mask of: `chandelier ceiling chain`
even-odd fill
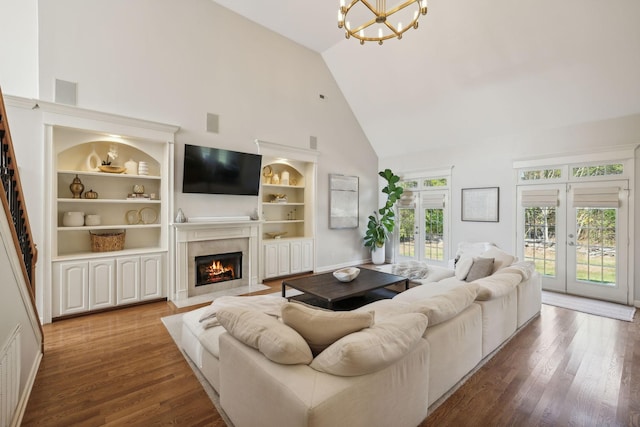
[[[427,0],[406,0],[391,9],[387,10],[386,5],[386,0],[376,0],[375,7],[367,0],[350,0],[347,5],[344,0],[340,0],[340,7],[338,13],[338,28],[345,28],[345,34],[346,38],[354,37],[359,40],[361,45],[368,41],[377,41],[381,46],[384,40],[395,38],[401,39],[404,32],[412,28],[417,29],[419,16],[427,14]],[[371,12],[374,17],[359,25],[353,27],[347,17],[352,8],[359,3]],[[392,23],[390,18],[396,13],[402,11],[411,6],[416,6],[413,17],[406,26],[400,21]],[[359,9],[364,9],[361,5]]]

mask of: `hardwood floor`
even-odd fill
[[[543,305],[542,315],[532,322],[423,422],[421,426],[640,426],[640,319],[637,313],[633,323],[613,320]],[[171,303],[161,302],[61,321],[45,326],[45,353],[23,420],[23,426],[40,425],[46,426],[151,425],[218,426],[225,425],[161,322],[159,318],[194,308],[176,309]],[[271,282],[275,289],[263,293],[279,290],[279,282]]]

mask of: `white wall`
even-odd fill
[[[516,210],[516,185],[513,161],[538,157],[549,157],[555,154],[576,154],[621,145],[640,144],[640,114],[628,116],[581,124],[557,129],[532,131],[526,134],[509,135],[489,140],[471,141],[463,147],[448,148],[445,140],[442,144],[442,148],[409,156],[391,157],[380,159],[380,168],[390,167],[397,173],[442,167],[444,165],[453,165],[450,209],[452,213],[451,235],[453,248],[461,241],[490,241],[510,252],[515,252]],[[462,188],[491,187],[500,187],[500,207],[498,223],[461,222],[461,206],[460,197]],[[635,278],[630,279],[630,285],[635,287],[635,300],[640,302],[640,269],[635,269]],[[636,194],[635,213],[635,222],[637,228],[640,223],[640,203]],[[640,243],[635,236],[636,246],[635,265],[640,265]],[[640,181],[639,174],[640,170],[636,169],[636,189]]]
[[[373,209],[376,202],[369,191],[362,191],[361,230],[328,230],[328,207],[327,184],[329,173],[359,175],[362,189],[376,187],[377,158],[320,55],[261,27],[207,0],[155,0],[92,2],[81,0],[40,0],[39,5],[40,37],[40,98],[52,101],[54,97],[54,80],[57,78],[78,83],[78,106],[86,108],[179,125],[181,129],[176,137],[175,182],[175,208],[182,208],[187,216],[248,215],[257,207],[258,197],[181,194],[184,143],[219,147],[248,152],[257,152],[254,139],[309,149],[310,136],[316,136],[321,154],[318,162],[317,265],[319,269],[369,257],[361,243],[367,212]],[[220,118],[219,134],[206,133],[206,113],[218,114]]]
[[[38,96],[38,31],[37,10],[38,0],[0,0],[0,15],[2,19],[2,25],[0,25],[0,50],[0,86],[5,94],[34,98]]]

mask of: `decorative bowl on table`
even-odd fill
[[[360,269],[355,267],[349,267],[334,271],[333,274],[335,278],[342,282],[350,282],[356,278],[359,275]]]

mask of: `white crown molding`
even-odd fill
[[[320,151],[302,148],[289,146],[282,144],[274,143],[257,139],[254,140],[258,148],[258,153],[264,155],[275,157],[288,158],[301,161],[317,162],[318,157],[320,156]]]
[[[635,158],[635,152],[640,144],[627,144],[629,145],[612,146],[601,149],[576,153],[560,153],[553,155],[549,155],[534,157],[526,159],[515,160],[513,163],[513,168],[516,169],[557,165],[583,163],[609,161],[631,159]]]

